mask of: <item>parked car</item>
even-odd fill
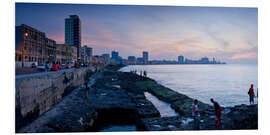
[[[66,63],[65,68],[69,68],[67,69],[72,68],[74,67],[74,64],[70,63],[68,64],[67,65]]]
[[[39,64],[37,67],[38,70],[42,71],[46,71],[46,67],[45,64]]]
[[[64,69],[66,66],[66,64],[60,64],[59,67],[60,70]]]
[[[31,64],[32,69],[33,68],[36,68],[37,67],[37,63],[35,62]]]
[[[50,70],[52,67],[52,65],[50,64],[46,64],[45,66],[47,70]]]
[[[52,71],[58,71],[59,69],[59,68],[57,64],[53,64],[51,70]]]
[[[80,64],[79,63],[75,63],[75,68],[80,68]]]

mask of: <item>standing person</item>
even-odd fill
[[[251,86],[248,92],[250,99],[250,104],[254,104],[254,94],[255,96],[254,91],[253,84],[251,84]]]
[[[215,110],[217,121],[216,125],[217,127],[221,127],[221,117],[222,107],[217,103],[219,102],[214,101],[211,97],[210,101],[213,103]]]
[[[147,77],[147,73],[144,69],[144,77]]]
[[[88,84],[88,80],[87,79],[85,83],[86,95],[87,99],[89,97],[90,89],[89,85]]]
[[[200,118],[199,120],[200,115],[198,105],[198,101],[199,100],[195,99],[193,104],[192,105],[192,115],[194,119],[194,127],[193,125],[194,130],[199,130],[200,128]]]

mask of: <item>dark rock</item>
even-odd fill
[[[162,117],[150,118],[142,119],[142,127],[145,128],[141,130],[152,131],[173,131],[182,129],[182,118],[178,116],[173,116],[175,117]]]

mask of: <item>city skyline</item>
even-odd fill
[[[48,37],[54,40],[58,43],[64,43],[65,36],[64,33],[64,18],[70,15],[75,14],[80,17],[82,24],[82,46],[86,45],[94,49],[94,55],[100,55],[105,53],[109,53],[114,50],[118,51],[120,56],[124,57],[133,56],[139,57],[142,51],[146,51],[150,53],[149,60],[160,59],[172,59],[176,60],[180,54],[192,59],[198,59],[205,56],[210,57],[214,57],[222,61],[233,63],[257,63],[258,42],[257,35],[257,8],[240,8],[204,7],[150,6],[134,6],[100,5],[81,5],[59,4],[30,4],[16,3],[16,26],[24,23],[41,30],[45,32]]]

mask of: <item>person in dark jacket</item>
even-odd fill
[[[221,117],[222,107],[217,103],[219,102],[214,101],[211,97],[210,101],[213,103],[215,110],[217,120],[216,125],[217,127],[221,127]]]

